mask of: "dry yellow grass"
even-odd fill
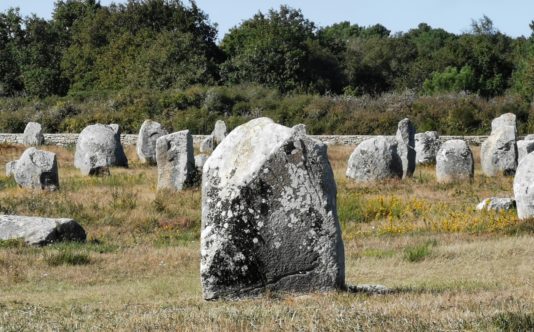
[[[478,172],[473,182],[443,186],[435,183],[432,166],[417,169],[414,179],[362,185],[347,181],[344,176],[346,161],[352,149],[348,147],[334,147],[329,150],[338,186],[338,208],[344,232],[347,270],[346,275],[348,284],[379,283],[395,289],[396,293],[385,295],[334,293],[301,295],[281,294],[266,294],[260,298],[237,301],[206,302],[202,300],[199,279],[199,252],[200,194],[198,190],[155,194],[156,169],[136,164],[133,149],[127,151],[131,161],[131,169],[113,169],[109,178],[83,178],[72,166],[72,150],[54,147],[43,147],[59,154],[61,191],[56,193],[30,192],[17,188],[12,180],[0,176],[0,213],[52,216],[75,216],[88,231],[90,241],[86,244],[56,245],[44,248],[28,248],[15,243],[0,245],[0,331],[41,330],[99,330],[260,331],[433,330],[528,330],[534,328],[534,238],[532,221],[521,222],[512,214],[476,213],[473,206],[486,196],[511,195],[511,178],[484,178]],[[85,257],[89,262],[52,265],[49,259],[65,253]],[[0,165],[17,158],[22,151],[21,147],[1,146]]]

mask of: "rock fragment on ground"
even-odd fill
[[[36,217],[30,217],[11,215],[0,215],[0,240],[8,240],[23,239],[28,245],[44,245],[57,242],[66,241],[86,241],[86,232],[77,222],[72,219],[56,219]]]
[[[492,198],[487,198],[483,200],[477,205],[476,209],[480,211],[484,210],[489,211],[493,210],[496,211],[507,211],[512,209],[516,207],[515,199],[511,198],[491,197]]]

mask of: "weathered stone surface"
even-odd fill
[[[200,152],[203,153],[208,153],[208,154],[212,152],[214,147],[214,139],[213,135],[209,135],[201,142],[200,147]]]
[[[492,132],[496,131],[504,127],[505,128],[509,126],[516,127],[516,115],[512,113],[506,113],[492,120],[491,129]]]
[[[110,125],[95,124],[87,127],[80,133],[76,146],[74,165],[85,175],[99,175],[109,173],[109,166],[128,167],[128,161],[124,152],[120,139],[120,130],[118,126],[114,124]]]
[[[158,168],[158,190],[165,189],[179,191],[194,185],[196,170],[192,137],[188,129],[160,137],[157,141],[156,146],[156,156]]]
[[[517,141],[518,162],[518,163],[527,155],[533,151],[534,151],[534,135],[528,135],[522,140]]]
[[[461,140],[452,140],[443,143],[436,157],[436,173],[437,181],[443,183],[465,180],[471,179],[474,175],[474,163],[471,149],[469,147],[465,141]]]
[[[327,156],[327,146],[299,132],[277,124],[266,118],[258,118],[234,129],[216,149],[205,164],[202,185],[201,280],[205,299],[227,298],[254,295],[266,290],[283,291],[296,291],[329,290],[344,287],[344,251],[336,208],[336,187],[332,171]]]
[[[349,158],[346,176],[357,181],[362,182],[381,180],[392,178],[401,178],[403,173],[402,162],[397,152],[397,144],[396,140],[382,136],[369,139],[358,145]]]
[[[86,241],[86,234],[83,228],[75,221],[71,219],[55,219],[35,217],[29,217],[10,215],[0,215],[0,240],[22,239],[27,243],[31,245],[44,245],[56,242],[67,241]]]
[[[518,215],[522,219],[534,217],[534,153],[530,153],[524,158],[519,165],[516,172],[513,186]]]
[[[361,285],[351,285],[347,287],[347,291],[351,293],[356,293],[375,294],[386,294],[393,293],[393,290],[386,287],[387,286],[381,285],[363,284]]]
[[[415,127],[409,119],[405,118],[398,123],[398,129],[396,134],[397,146],[397,152],[401,160],[402,164],[402,178],[411,177],[415,170],[416,164],[415,135],[416,131]]]
[[[440,142],[438,133],[435,131],[428,131],[423,133],[419,133],[415,135],[416,164],[435,164],[436,160],[436,156],[438,151],[441,144]]]
[[[491,197],[492,198],[487,198],[483,200],[477,205],[476,209],[479,210],[484,210],[491,211],[489,210],[502,211],[507,211],[512,209],[515,208],[515,199],[511,198],[507,198]]]
[[[495,176],[499,174],[508,175],[513,175],[517,167],[516,127],[515,122],[515,115],[511,113],[507,113],[497,118],[492,121],[492,131],[490,136],[482,143],[480,153],[482,170],[485,175],[490,176]]]
[[[294,126],[293,125],[292,129],[304,135],[306,135],[307,134],[306,129],[306,125],[302,124],[298,124]]]
[[[202,169],[208,158],[208,156],[203,154],[199,154],[194,157],[195,163],[195,168],[198,170],[196,171],[202,173]]]
[[[44,137],[42,129],[42,127],[39,123],[33,122],[29,122],[26,126],[23,135],[23,143],[24,145],[35,146],[42,145],[44,142]]]
[[[11,161],[7,163],[5,167],[6,167],[6,177],[9,177],[14,176],[17,164],[17,161]]]
[[[16,163],[16,167],[14,173],[15,180],[19,186],[32,189],[40,189],[53,191],[59,189],[59,183],[57,161],[55,153],[38,150],[33,147],[26,149],[20,158]]]
[[[215,146],[219,145],[224,139],[226,137],[227,133],[227,128],[225,122],[221,120],[217,120],[213,131],[212,134],[214,141]]]
[[[140,129],[136,146],[137,154],[141,162],[153,165],[157,164],[156,163],[156,143],[157,139],[169,133],[162,127],[160,123],[150,120],[145,120]]]

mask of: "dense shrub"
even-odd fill
[[[161,123],[170,130],[190,129],[193,134],[206,134],[211,132],[216,120],[223,119],[233,128],[253,118],[266,116],[287,126],[304,123],[310,134],[395,134],[398,121],[407,116],[413,120],[419,131],[436,130],[443,134],[461,135],[466,134],[488,134],[491,126],[491,120],[503,113],[512,112],[517,115],[519,134],[534,132],[534,107],[520,96],[510,95],[488,99],[466,93],[426,95],[419,96],[409,89],[402,93],[389,93],[376,97],[365,95],[360,97],[348,96],[327,96],[304,94],[281,95],[277,90],[254,85],[241,85],[229,87],[222,86],[213,87],[195,86],[182,90],[124,90],[114,93],[102,92],[75,94],[64,97],[52,97],[37,99],[17,97],[11,98],[0,98],[0,132],[22,132],[28,120],[42,123],[46,132],[79,132],[86,126],[93,123],[119,123],[124,133],[137,133],[143,121],[149,118]]]

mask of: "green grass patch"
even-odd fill
[[[380,259],[393,257],[395,255],[395,251],[393,250],[387,249],[367,248],[362,252],[362,256],[367,257],[377,258]]]
[[[22,248],[27,246],[23,239],[9,239],[7,240],[0,240],[0,249],[15,248]]]
[[[409,262],[418,262],[422,261],[432,254],[432,247],[437,246],[437,241],[433,240],[430,240],[420,244],[406,247],[404,250],[404,259]]]
[[[496,328],[501,331],[534,331],[534,312],[526,313],[505,312],[498,314],[493,317],[493,323]]]
[[[61,250],[57,252],[49,255],[46,259],[46,263],[50,266],[73,265],[71,266],[82,265],[87,265],[91,263],[90,255],[86,253],[74,252],[70,250]]]

